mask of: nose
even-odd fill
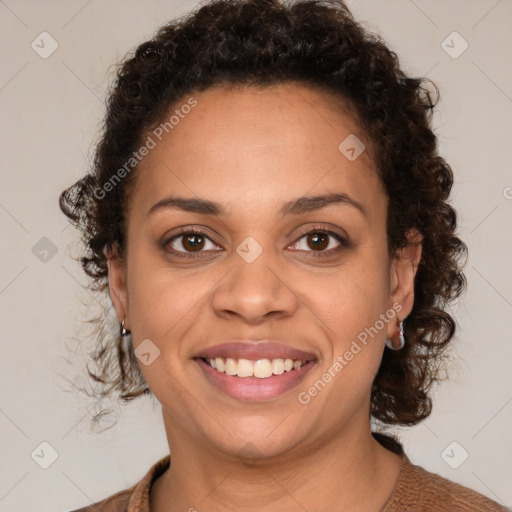
[[[293,283],[289,280],[274,259],[269,257],[264,250],[261,255],[254,261],[250,262],[246,261],[236,253],[232,254],[233,264],[232,270],[219,284],[213,295],[213,307],[216,314],[222,317],[230,317],[237,316],[243,319],[247,324],[260,324],[270,318],[283,318],[292,316],[298,307],[299,300],[292,288]]]

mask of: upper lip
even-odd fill
[[[193,357],[198,358],[210,359],[221,358],[246,359],[252,360],[265,359],[289,359],[305,361],[316,360],[315,356],[311,353],[296,349],[283,344],[271,341],[263,340],[264,341],[253,342],[241,341],[222,343],[202,350]]]

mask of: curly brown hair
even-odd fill
[[[130,188],[137,173],[137,165],[115,186],[108,186],[114,176],[133,156],[151,129],[159,124],[179,100],[191,94],[217,85],[265,87],[290,81],[333,93],[350,106],[373,147],[372,158],[388,197],[387,232],[390,255],[408,244],[407,232],[415,227],[422,235],[422,255],[416,275],[414,307],[405,324],[406,346],[400,351],[386,350],[372,387],[371,412],[374,418],[385,424],[412,425],[427,417],[432,407],[429,391],[433,382],[439,378],[441,354],[454,335],[455,322],[445,309],[466,287],[462,269],[468,248],[455,234],[457,214],[447,201],[453,182],[451,167],[437,154],[437,139],[430,127],[431,115],[440,95],[437,88],[430,79],[409,77],[400,69],[397,55],[377,36],[368,32],[357,22],[341,0],[304,0],[285,3],[278,0],[213,0],[190,13],[163,26],[152,39],[143,43],[118,66],[116,79],[108,95],[106,115],[91,172],[60,194],[60,208],[81,232],[86,252],[80,260],[84,270],[91,279],[90,288],[104,294],[108,283],[108,271],[104,248],[117,244],[122,258],[126,230],[125,214]],[[99,338],[92,359],[98,368],[88,374],[99,384],[101,396],[116,394],[125,402],[150,392],[138,365],[130,342],[125,343],[116,331]],[[426,83],[435,87],[436,99],[432,94]]]

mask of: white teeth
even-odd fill
[[[216,358],[207,360],[211,367],[218,371],[232,376],[247,377],[267,378],[273,375],[277,375],[301,368],[304,363],[302,360],[282,359],[263,359],[255,360],[227,358]]]
[[[225,373],[228,375],[237,375],[237,361],[231,358],[227,358],[226,360],[225,369]]]
[[[273,359],[272,362],[272,373],[276,375],[280,375],[280,374],[284,373],[285,369],[284,368],[284,360],[282,359]]]
[[[254,364],[250,361],[246,359],[239,359],[238,362],[237,371],[237,375],[240,377],[249,377],[253,376],[254,370]]]
[[[272,364],[270,360],[266,359],[258,360],[254,363],[254,376],[260,378],[269,378],[272,374]]]

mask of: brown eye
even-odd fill
[[[318,232],[320,233],[315,233],[307,235],[307,243],[309,247],[315,250],[317,249],[322,250],[327,248],[329,244],[329,234]]]
[[[189,257],[201,256],[205,252],[217,251],[220,247],[213,243],[210,239],[204,232],[189,229],[175,235],[163,243],[164,249],[168,252],[178,256]]]
[[[344,237],[332,231],[317,228],[305,233],[293,244],[292,249],[312,253],[312,257],[319,257],[332,255],[350,246],[348,240]]]
[[[205,238],[201,235],[195,233],[180,237],[183,238],[182,243],[183,248],[188,251],[195,252],[200,251],[204,247],[205,243]]]

